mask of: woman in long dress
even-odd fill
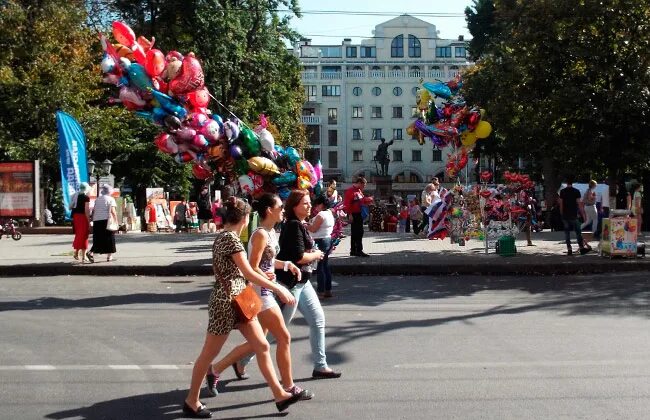
[[[105,184],[100,187],[100,195],[96,200],[92,211],[93,229],[93,244],[90,250],[86,255],[90,262],[94,262],[94,254],[106,254],[108,263],[113,261],[113,255],[116,251],[115,240],[114,236],[115,232],[107,229],[109,221],[117,221],[116,204],[115,199],[111,196],[112,192],[112,186]]]
[[[88,194],[90,187],[87,183],[81,181],[79,191],[72,196],[70,204],[70,208],[72,216],[74,234],[73,247],[75,260],[80,260],[82,264],[85,263],[86,253],[88,246],[88,241],[90,229],[90,210],[89,205],[90,201]]]

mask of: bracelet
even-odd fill
[[[285,261],[284,263],[284,267],[283,267],[285,272],[287,272],[289,267],[290,261]]]

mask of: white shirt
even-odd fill
[[[101,195],[96,199],[93,211],[92,217],[93,221],[108,220],[110,215],[110,207],[116,207],[116,203],[114,198],[108,195]]]
[[[313,239],[320,239],[329,238],[332,233],[335,221],[332,212],[328,210],[323,210],[315,217],[319,217],[323,220],[318,230],[311,235]]]

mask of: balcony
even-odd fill
[[[301,116],[301,121],[303,125],[320,125],[321,123],[321,117],[319,116]]]
[[[372,70],[368,72],[361,70],[349,70],[341,72],[301,72],[301,79],[304,81],[354,79],[364,78],[379,79],[416,79],[424,78],[431,79],[450,80],[456,77],[462,71],[455,69],[450,71],[438,70],[428,70],[430,71],[414,70],[409,72],[394,70],[387,71],[379,70]]]

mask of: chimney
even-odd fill
[[[350,45],[351,43],[351,38],[344,38],[343,41],[342,45]]]
[[[458,41],[464,41],[464,35],[459,35],[458,37]]]

